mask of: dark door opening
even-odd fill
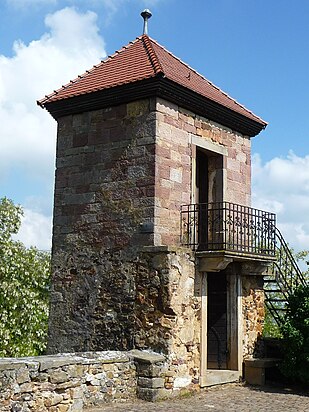
[[[209,189],[208,172],[208,156],[203,152],[197,149],[196,156],[196,198],[199,205],[198,210],[198,241],[200,250],[206,250],[208,242],[208,193]]]
[[[206,154],[202,151],[201,150],[197,150],[196,155],[196,168],[197,170],[196,177],[197,195],[198,203],[208,203],[208,158]]]
[[[227,335],[227,280],[225,274],[212,273],[208,273],[207,277],[208,281],[207,290],[207,296],[208,300],[207,307],[207,369],[227,369],[228,356]]]

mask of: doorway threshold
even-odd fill
[[[207,370],[205,374],[201,378],[201,386],[204,387],[224,384],[226,383],[239,382],[240,378],[241,378],[241,374],[239,371],[233,370]]]

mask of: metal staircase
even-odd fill
[[[269,267],[267,275],[264,278],[265,302],[268,310],[278,326],[280,326],[285,316],[287,299],[297,286],[301,284],[306,286],[306,281],[295,260],[291,252],[280,231],[275,227],[276,247],[276,254],[277,260]]]
[[[218,253],[235,252],[243,256],[255,258],[260,257],[272,262],[264,279],[265,301],[268,312],[279,327],[285,315],[288,298],[298,285],[306,285],[306,281],[281,233],[276,227],[276,219],[275,214],[246,206],[229,202],[206,203],[183,205],[181,209],[180,224],[181,229],[180,238],[182,244],[199,252],[205,251]]]

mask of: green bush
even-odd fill
[[[33,247],[27,249],[21,242],[13,240],[12,236],[18,232],[21,223],[22,209],[7,198],[2,198],[0,202],[0,357],[32,356],[42,354],[46,346],[47,336],[48,307],[49,293],[50,263],[50,253],[42,252]]]
[[[282,338],[282,334],[280,328],[274,319],[267,307],[265,307],[265,316],[263,330],[263,337],[268,338],[275,338],[280,339]]]
[[[293,380],[301,382],[307,385],[309,384],[309,285],[305,286],[298,286],[288,300],[287,315],[284,323],[281,328],[283,338],[284,352],[284,357],[282,365],[282,371],[284,375]]]

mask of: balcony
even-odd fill
[[[185,246],[189,247],[198,252],[207,252],[228,254],[253,257],[275,258],[276,240],[275,232],[276,224],[276,219],[275,214],[245,206],[228,202],[216,202],[218,203],[198,204],[183,205],[181,211],[181,243]]]

